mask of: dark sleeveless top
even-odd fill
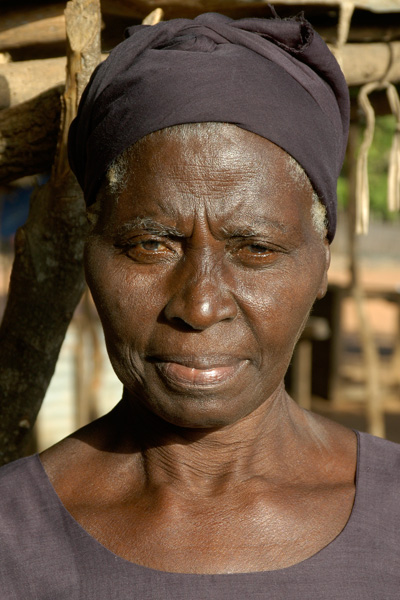
[[[358,435],[359,444],[355,503],[349,521],[343,530],[331,543],[316,554],[296,565],[273,571],[238,574],[178,574],[159,571],[131,563],[113,554],[88,534],[63,507],[44,471],[38,455],[19,460],[0,469],[0,600],[161,600],[249,600],[326,600],[400,600],[400,446],[362,433]]]

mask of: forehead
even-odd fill
[[[311,190],[312,186],[304,172],[295,160],[277,145],[262,137],[232,124],[224,123],[195,123],[176,126],[157,131],[141,139],[129,149],[130,166],[138,167],[142,164],[157,166],[163,169],[170,168],[175,164],[179,155],[179,163],[185,163],[187,167],[199,168],[203,165],[228,174],[234,176],[236,170],[241,175],[247,172],[252,179],[256,176],[267,175],[269,180],[278,182],[282,185],[289,179],[298,184],[301,182]]]
[[[125,170],[124,185],[117,202],[111,202],[113,212],[122,218],[125,212],[151,214],[155,217],[164,214],[176,220],[185,215],[205,209],[216,218],[236,221],[241,218],[252,216],[253,220],[272,220],[290,228],[310,219],[310,210],[313,190],[307,177],[294,160],[283,150],[268,140],[233,125],[212,123],[173,127],[156,132],[142,139],[127,152],[121,162]]]

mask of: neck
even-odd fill
[[[175,489],[180,488],[186,492],[207,495],[212,494],[234,484],[248,479],[253,476],[274,476],[279,470],[290,452],[299,429],[296,423],[301,422],[304,429],[304,415],[288,396],[282,384],[264,403],[253,412],[234,424],[219,429],[194,429],[177,427],[170,424],[143,408],[142,404],[126,392],[121,402],[116,409],[117,414],[116,423],[123,423],[122,430],[118,432],[119,444],[124,446],[123,451],[132,453],[138,458],[142,474],[148,485],[174,485]]]

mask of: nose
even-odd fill
[[[173,281],[174,290],[164,310],[165,317],[170,322],[195,330],[204,330],[222,321],[231,321],[236,318],[238,307],[229,285],[227,274],[224,274],[224,269],[220,268],[186,263],[180,269]]]

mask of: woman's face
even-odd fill
[[[311,218],[312,186],[295,175],[284,151],[261,137],[233,126],[221,126],[210,135],[202,128],[182,138],[175,132],[169,135],[162,131],[145,138],[132,156],[126,184],[119,198],[104,206],[94,231],[87,243],[86,252],[87,279],[103,324],[110,359],[128,394],[148,410],[175,425],[200,428],[228,425],[237,421],[264,403],[279,386],[284,376],[295,344],[315,299],[325,293],[330,248],[314,229]]]

